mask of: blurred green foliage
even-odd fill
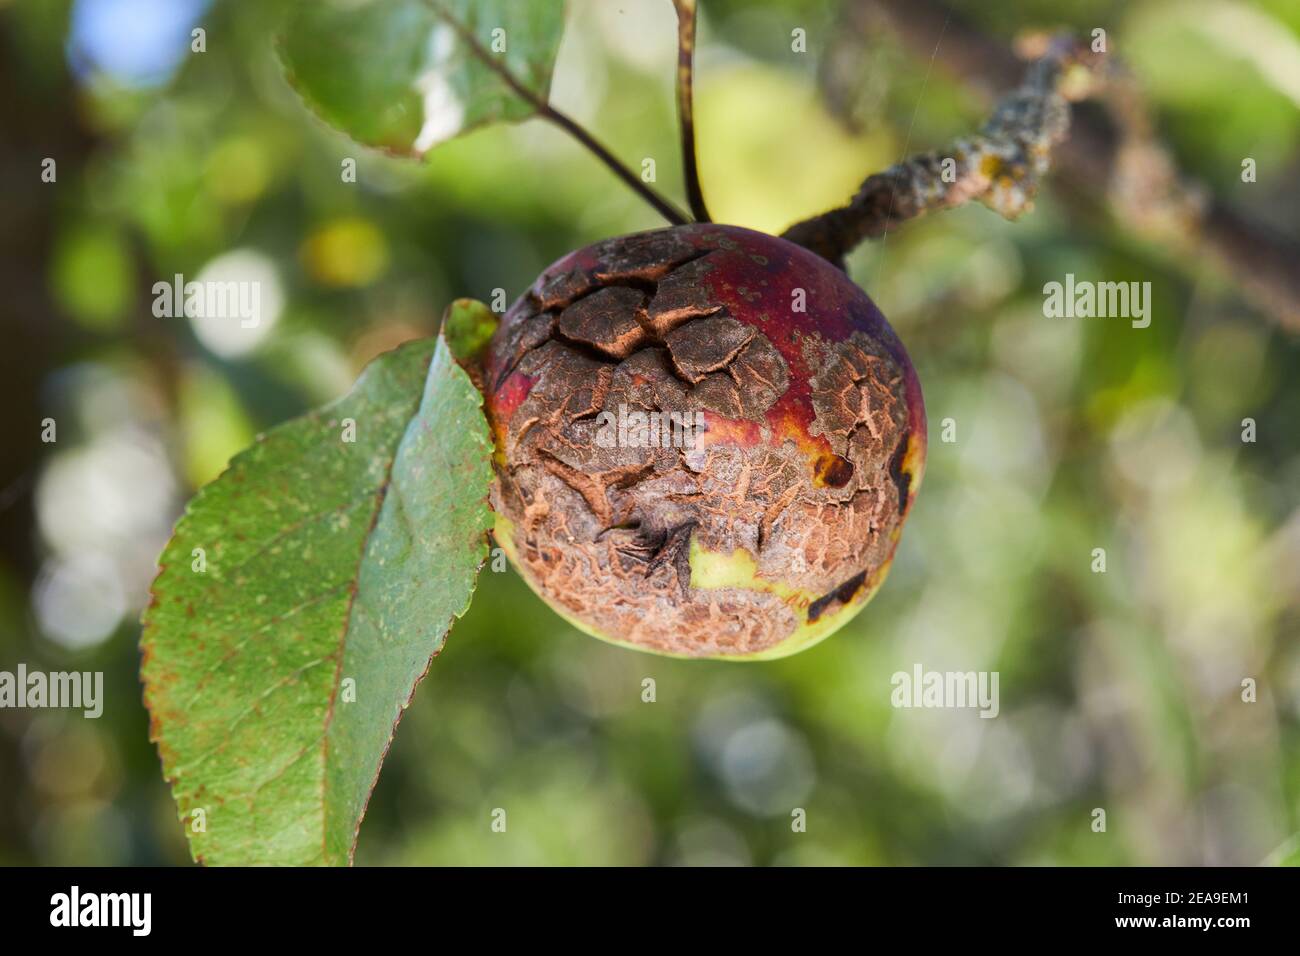
[[[869,609],[839,635],[798,657],[762,665],[664,660],[606,646],[567,628],[510,572],[485,571],[472,611],[458,623],[401,725],[361,832],[359,863],[1004,863],[1135,864],[1295,862],[1300,812],[1300,352],[1295,341],[1249,309],[1224,278],[1058,200],[1049,188],[1032,215],[1013,225],[976,206],[917,221],[854,254],[849,268],[899,330],[924,382],[931,434],[927,476],[889,581]],[[5,167],[6,209],[39,189],[41,232],[5,248],[29,248],[26,294],[11,296],[5,319],[42,346],[1,383],[33,435],[46,415],[58,420],[58,441],[6,463],[0,579],[0,665],[105,671],[106,710],[98,722],[60,711],[0,711],[0,863],[180,863],[189,859],[139,702],[137,624],[156,556],[184,500],[256,432],[341,393],[371,356],[433,330],[451,299],[520,293],[550,260],[600,237],[658,225],[656,215],[575,144],[541,122],[481,129],[413,164],[358,147],[311,116],[278,73],[271,36],[287,3],[215,2],[201,16],[207,52],[191,54],[185,25],[173,74],[143,85],[97,67],[69,35],[86,0],[0,1],[1,55],[23,80],[1,133],[30,165]],[[818,95],[818,59],[845,36],[833,0],[704,0],[697,92],[704,189],[717,218],[770,231],[848,197],[864,174],[976,127],[987,104],[933,64],[910,57],[886,31],[860,45],[861,91],[845,127]],[[962,3],[954,6],[995,37],[1041,27],[1104,28],[1146,87],[1180,165],[1241,208],[1294,233],[1300,207],[1300,8],[1286,0],[1035,0]],[[681,196],[672,98],[673,24],[668,0],[576,0],[560,55],[553,98],[634,167],[654,157],[661,191]],[[153,316],[151,284],[200,273],[233,252],[271,271],[283,302],[276,323],[255,344],[205,340],[186,319]],[[891,708],[890,676],[919,662],[929,669],[1000,671],[1002,714]],[[1153,283],[1153,324],[1044,318],[1041,286],[1065,276]],[[60,142],[58,187],[37,183],[41,143]],[[1240,182],[1244,156],[1259,161],[1259,182]],[[808,54],[790,51],[794,27],[808,31]],[[791,832],[794,807],[807,810],[807,833]],[[1092,832],[1094,807],[1107,810],[1107,832]],[[491,830],[493,809],[507,810],[507,832]],[[1245,678],[1257,682],[1258,702],[1242,703]],[[1242,419],[1256,421],[1257,441],[1242,442]],[[339,178],[347,158],[357,161],[357,183]],[[1106,549],[1107,572],[1094,574],[1094,548]]]

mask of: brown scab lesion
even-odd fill
[[[590,272],[576,268],[545,276],[539,281],[536,288],[527,294],[526,299],[536,312],[550,312],[559,310],[599,287],[599,281]]]
[[[720,268],[729,276],[737,245],[721,233],[696,232],[693,239],[668,231],[603,242],[569,258],[558,272],[545,274],[502,322],[493,372],[499,388],[514,368],[529,378],[528,388],[510,414],[492,505],[513,520],[518,555],[529,576],[579,618],[600,631],[649,647],[692,654],[756,651],[862,597],[893,549],[891,533],[907,503],[907,411],[902,371],[887,349],[864,331],[841,343],[763,316],[743,323],[714,296]],[[622,407],[627,413],[700,412],[725,434],[694,448],[609,446],[596,437]],[[743,548],[757,560],[759,575],[819,597],[805,605],[758,588],[690,588],[692,543],[719,554]],[[769,336],[787,336],[812,374],[808,382],[814,450],[767,415],[791,386],[794,373]]]
[[[598,263],[591,269],[595,278],[603,284],[638,282],[657,283],[666,275],[689,260],[700,256],[700,252],[685,238],[672,230],[657,230],[631,236],[611,239],[596,244],[590,249]]]
[[[682,409],[686,408],[687,384],[677,376],[667,349],[662,347],[646,347],[634,353],[614,368],[612,390],[608,405],[615,411],[620,404],[648,411]]]
[[[609,286],[582,298],[563,310],[555,324],[555,331],[567,340],[592,347],[613,359],[622,360],[648,343],[648,337],[643,328],[646,302],[646,295],[636,289],[624,286]]]
[[[555,452],[546,448],[539,448],[539,460],[543,467],[581,496],[604,529],[612,527],[615,522],[614,506],[610,499],[611,491],[633,485],[648,475],[653,469],[653,462],[646,461],[614,466],[602,471],[593,472],[583,468],[577,468],[566,462]]]
[[[505,333],[506,337],[499,351],[506,357],[499,370],[493,383],[493,389],[499,389],[504,382],[515,370],[526,355],[548,342],[554,335],[555,314],[551,312],[545,312],[529,316],[511,326]]]
[[[890,460],[888,472],[897,489],[897,506],[900,517],[905,514],[908,507],[912,476],[904,467],[910,444],[910,437],[905,434],[899,442]]]
[[[623,392],[637,396],[627,404],[647,406],[647,411],[711,412],[723,417],[760,422],[789,386],[789,370],[785,360],[764,334],[726,314],[721,304],[711,301],[705,277],[717,264],[716,252],[701,251],[679,236],[666,231],[595,245],[584,264],[543,276],[503,325],[504,344],[496,350],[505,357],[494,384],[498,388],[515,369],[555,379],[562,390],[576,384],[577,376],[591,374],[588,362],[578,369],[561,348],[590,361],[612,363],[616,381],[627,385]],[[545,389],[538,397],[550,397],[557,389]],[[543,422],[534,415],[530,428]]]
[[[725,418],[763,423],[767,412],[787,390],[789,385],[789,370],[784,359],[764,334],[756,332],[723,370],[706,374],[689,392],[691,407],[713,412]]]
[[[852,462],[840,455],[834,454],[819,456],[814,468],[815,481],[821,486],[835,488],[841,488],[848,484],[852,478],[855,470]]]
[[[648,308],[648,329],[662,340],[674,329],[688,321],[713,315],[721,310],[721,304],[710,300],[705,278],[715,266],[714,253],[709,253],[686,263],[666,275],[658,284]]]
[[[695,385],[709,373],[724,369],[734,361],[741,351],[755,336],[756,330],[725,314],[697,319],[673,330],[665,338],[673,363],[681,377]]]
[[[858,438],[870,443],[880,452],[892,444],[892,434],[902,429],[907,410],[899,399],[902,372],[884,348],[876,345],[863,332],[856,332],[845,341],[830,343],[810,337],[804,340],[803,348],[810,367],[818,370],[810,379],[811,399],[815,417],[809,432],[825,437],[835,453],[852,458],[850,444]]]
[[[748,417],[759,419],[789,388],[789,372],[787,363],[765,335],[759,333],[751,340],[728,370],[744,393],[749,407]]]
[[[557,312],[600,289],[614,285],[643,286],[657,283],[673,270],[703,254],[688,241],[670,230],[657,230],[636,235],[607,240],[593,245],[589,251],[595,262],[589,266],[573,265],[565,269],[545,273],[525,296],[525,301],[534,312]]]
[[[853,576],[831,591],[811,603],[808,608],[807,619],[809,623],[814,623],[830,608],[835,605],[846,605],[851,602],[864,585],[867,573],[863,571]]]
[[[657,545],[649,556],[646,565],[646,576],[653,575],[661,569],[668,568],[673,570],[679,589],[684,592],[690,585],[690,547],[691,537],[697,525],[697,521],[691,520],[682,522],[671,528],[663,530],[657,537]]]

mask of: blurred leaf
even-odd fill
[[[234,459],[228,471],[196,495],[162,556],[143,635],[145,696],[152,728],[197,860],[213,864],[342,864],[350,862],[359,825],[397,722],[455,617],[464,613],[486,550],[489,441],[479,395],[441,341],[421,340],[377,359],[342,400],[275,429]],[[197,810],[203,810],[205,830],[194,833]],[[196,549],[202,549],[205,568],[200,574]]]
[[[383,233],[371,221],[358,217],[346,217],[333,220],[314,232],[303,243],[301,257],[307,270],[315,280],[323,285],[335,287],[362,287],[375,281],[388,267],[388,247]]]
[[[1265,865],[1292,867],[1300,867],[1300,834],[1297,834],[1278,847],[1265,861]]]
[[[301,96],[325,120],[364,144],[401,154],[418,155],[465,131],[492,121],[526,119],[536,111],[484,59],[497,64],[540,100],[546,101],[564,22],[564,0],[531,0],[526,4],[503,0],[371,0],[361,3],[326,0],[299,4],[280,38],[280,57],[288,77]]]
[[[1165,109],[1165,135],[1174,134],[1185,146],[1178,152],[1180,163],[1223,188],[1240,185],[1240,162],[1246,155],[1256,159],[1262,168],[1284,168],[1300,133],[1300,89],[1295,66],[1300,50],[1300,41],[1278,19],[1252,5],[1220,0],[1201,0],[1174,10],[1160,5],[1133,7],[1124,23],[1126,55],[1145,92]]]
[[[58,301],[77,322],[95,330],[106,331],[118,328],[127,309],[132,292],[132,261],[119,235],[111,230],[88,226],[78,226],[60,239],[54,253],[50,285]]]
[[[208,187],[219,200],[232,205],[252,202],[264,193],[270,180],[272,164],[267,154],[267,146],[249,134],[228,137],[213,151],[206,165],[205,173]]]
[[[746,64],[710,73],[707,96],[701,99],[697,109],[701,170],[712,211],[719,222],[738,222],[763,231],[778,232],[797,219],[839,204],[856,191],[866,170],[886,167],[895,160],[899,148],[885,136],[856,137],[846,132],[812,93],[793,76],[765,66]]]
[[[225,379],[210,367],[199,363],[186,368],[179,382],[177,417],[183,438],[185,477],[193,488],[215,479],[225,468],[231,457],[253,440],[255,429],[248,419],[237,393]]]

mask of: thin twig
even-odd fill
[[[582,127],[569,116],[544,103],[536,103],[538,114],[567,132],[603,162],[621,179],[637,192],[674,226],[690,222],[687,214],[652,189],[630,170],[620,162]]]
[[[976,135],[956,140],[946,148],[914,156],[867,178],[848,204],[791,226],[783,236],[840,265],[845,254],[865,239],[886,234],[896,224],[929,212],[977,200],[1012,220],[1031,207],[1040,182],[1049,167],[1053,149],[1066,137],[1070,119],[1068,101],[1094,92],[1095,82],[1075,83],[1077,67],[1084,67],[1084,80],[1100,74],[1098,57],[1066,35],[1051,39],[1042,55],[1029,66],[1023,83],[1000,101],[990,118]]]
[[[518,96],[530,105],[540,117],[546,119],[573,137],[660,213],[671,224],[680,225],[690,221],[686,214],[651,188],[572,118],[552,106],[546,99],[524,85],[504,64],[501,59],[487,51],[473,34],[438,0],[425,0],[429,7],[453,29],[475,57],[492,71]]]
[[[689,207],[695,219],[701,222],[712,222],[703,197],[698,173],[693,106],[693,71],[697,16],[697,0],[673,0],[678,20],[678,56],[676,86],[684,178]]]

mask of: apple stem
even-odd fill
[[[689,207],[696,221],[711,222],[700,184],[698,169],[693,107],[693,75],[697,14],[696,0],[673,0],[678,20],[677,101],[685,185]]]

